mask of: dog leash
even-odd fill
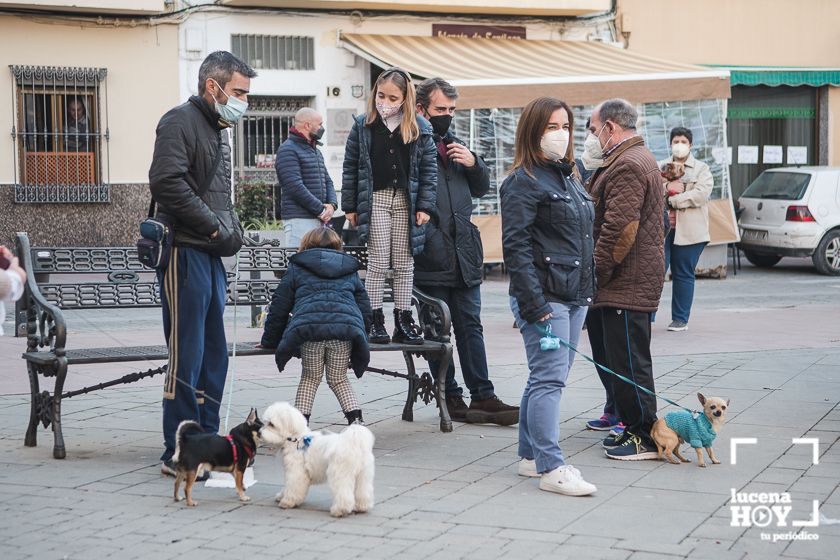
[[[597,362],[591,357],[581,352],[569,342],[551,332],[550,323],[547,328],[534,323],[534,325],[538,331],[545,336],[555,338],[564,346],[568,348],[596,366],[601,369],[632,385],[646,393],[662,400],[690,413],[696,418],[700,413],[699,411],[690,409],[677,403],[674,401],[658,394],[636,383],[630,379]]]
[[[228,432],[228,424],[231,407],[237,368],[236,367],[237,347],[236,349],[237,337],[237,310],[236,299],[238,295],[239,267],[239,251],[237,251],[235,261],[234,274],[235,274],[232,288],[232,294],[234,301],[234,311],[233,318],[234,322],[233,329],[233,347],[231,365],[231,378],[228,398],[228,402],[224,422],[224,432]]]

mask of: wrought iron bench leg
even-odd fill
[[[440,417],[440,428],[441,432],[453,432],[453,427],[446,403],[445,395],[446,379],[447,371],[452,358],[453,350],[451,345],[446,345],[445,349],[441,351],[439,356],[436,387],[436,397],[438,402]]]
[[[406,421],[413,422],[413,407],[419,395],[420,385],[420,378],[416,373],[413,357],[410,353],[403,352],[403,356],[407,367],[407,374],[408,386],[405,404],[402,415],[402,420]]]
[[[53,454],[55,459],[62,459],[66,457],[66,452],[61,423],[61,401],[63,390],[63,386],[66,378],[67,370],[67,362],[65,357],[58,358],[56,373],[56,379],[53,400],[53,408],[52,423],[54,435],[54,447]]]
[[[27,366],[29,377],[31,393],[31,404],[29,424],[26,431],[24,444],[28,447],[33,447],[37,446],[37,429],[40,417],[39,410],[40,392],[38,376],[38,370],[34,364],[27,362]]]

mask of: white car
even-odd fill
[[[758,267],[772,267],[784,256],[811,257],[815,267],[821,274],[840,275],[840,167],[787,167],[766,170],[753,181],[739,198],[740,214],[738,221],[741,235],[740,247],[749,261]]]

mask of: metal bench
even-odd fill
[[[27,273],[25,294],[16,304],[16,335],[27,337],[27,347],[22,356],[26,361],[31,391],[31,412],[25,439],[25,446],[36,446],[38,424],[52,428],[55,440],[53,454],[55,458],[64,458],[66,454],[61,421],[61,404],[64,399],[112,386],[129,383],[166,372],[167,365],[126,375],[73,391],[63,391],[69,366],[150,360],[163,361],[169,359],[166,345],[154,346],[78,348],[67,347],[67,330],[64,310],[147,308],[161,307],[155,274],[137,262],[135,247],[31,247],[27,233],[18,233],[16,237],[17,252]],[[426,405],[435,400],[440,412],[440,431],[453,431],[444,396],[446,370],[452,359],[452,346],[449,340],[451,321],[446,303],[414,289],[413,302],[425,339],[422,345],[388,344],[371,346],[371,352],[402,352],[406,365],[406,373],[369,366],[367,371],[407,379],[408,390],[402,418],[407,421],[413,421],[413,405],[421,398]],[[276,242],[249,242],[239,253],[239,280],[232,271],[228,273],[228,305],[261,306],[270,302],[271,296],[296,249],[280,247]],[[237,343],[236,356],[273,355],[273,350],[254,348],[256,341]],[[414,360],[415,356],[438,361],[439,366],[434,378],[429,371],[418,375]],[[346,247],[346,252],[359,259],[366,266],[366,247]],[[54,391],[41,390],[39,376],[55,378]],[[389,287],[385,295],[386,301],[393,301]]]

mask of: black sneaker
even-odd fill
[[[165,475],[175,477],[177,473],[174,461],[171,459],[161,462],[161,473]],[[200,482],[208,480],[210,476],[209,470],[205,469],[200,475],[196,477],[196,482]]]
[[[611,449],[617,447],[623,443],[627,436],[624,435],[627,434],[626,430],[622,431],[622,432],[614,434],[611,432],[602,442],[602,447],[605,449]]]
[[[688,330],[687,323],[679,320],[673,320],[667,328],[668,331],[679,332]]]
[[[610,449],[605,449],[605,453],[608,458],[612,459],[628,461],[647,460],[654,460],[658,459],[658,453],[655,447],[649,445],[644,443],[639,436],[629,434],[619,445]]]

